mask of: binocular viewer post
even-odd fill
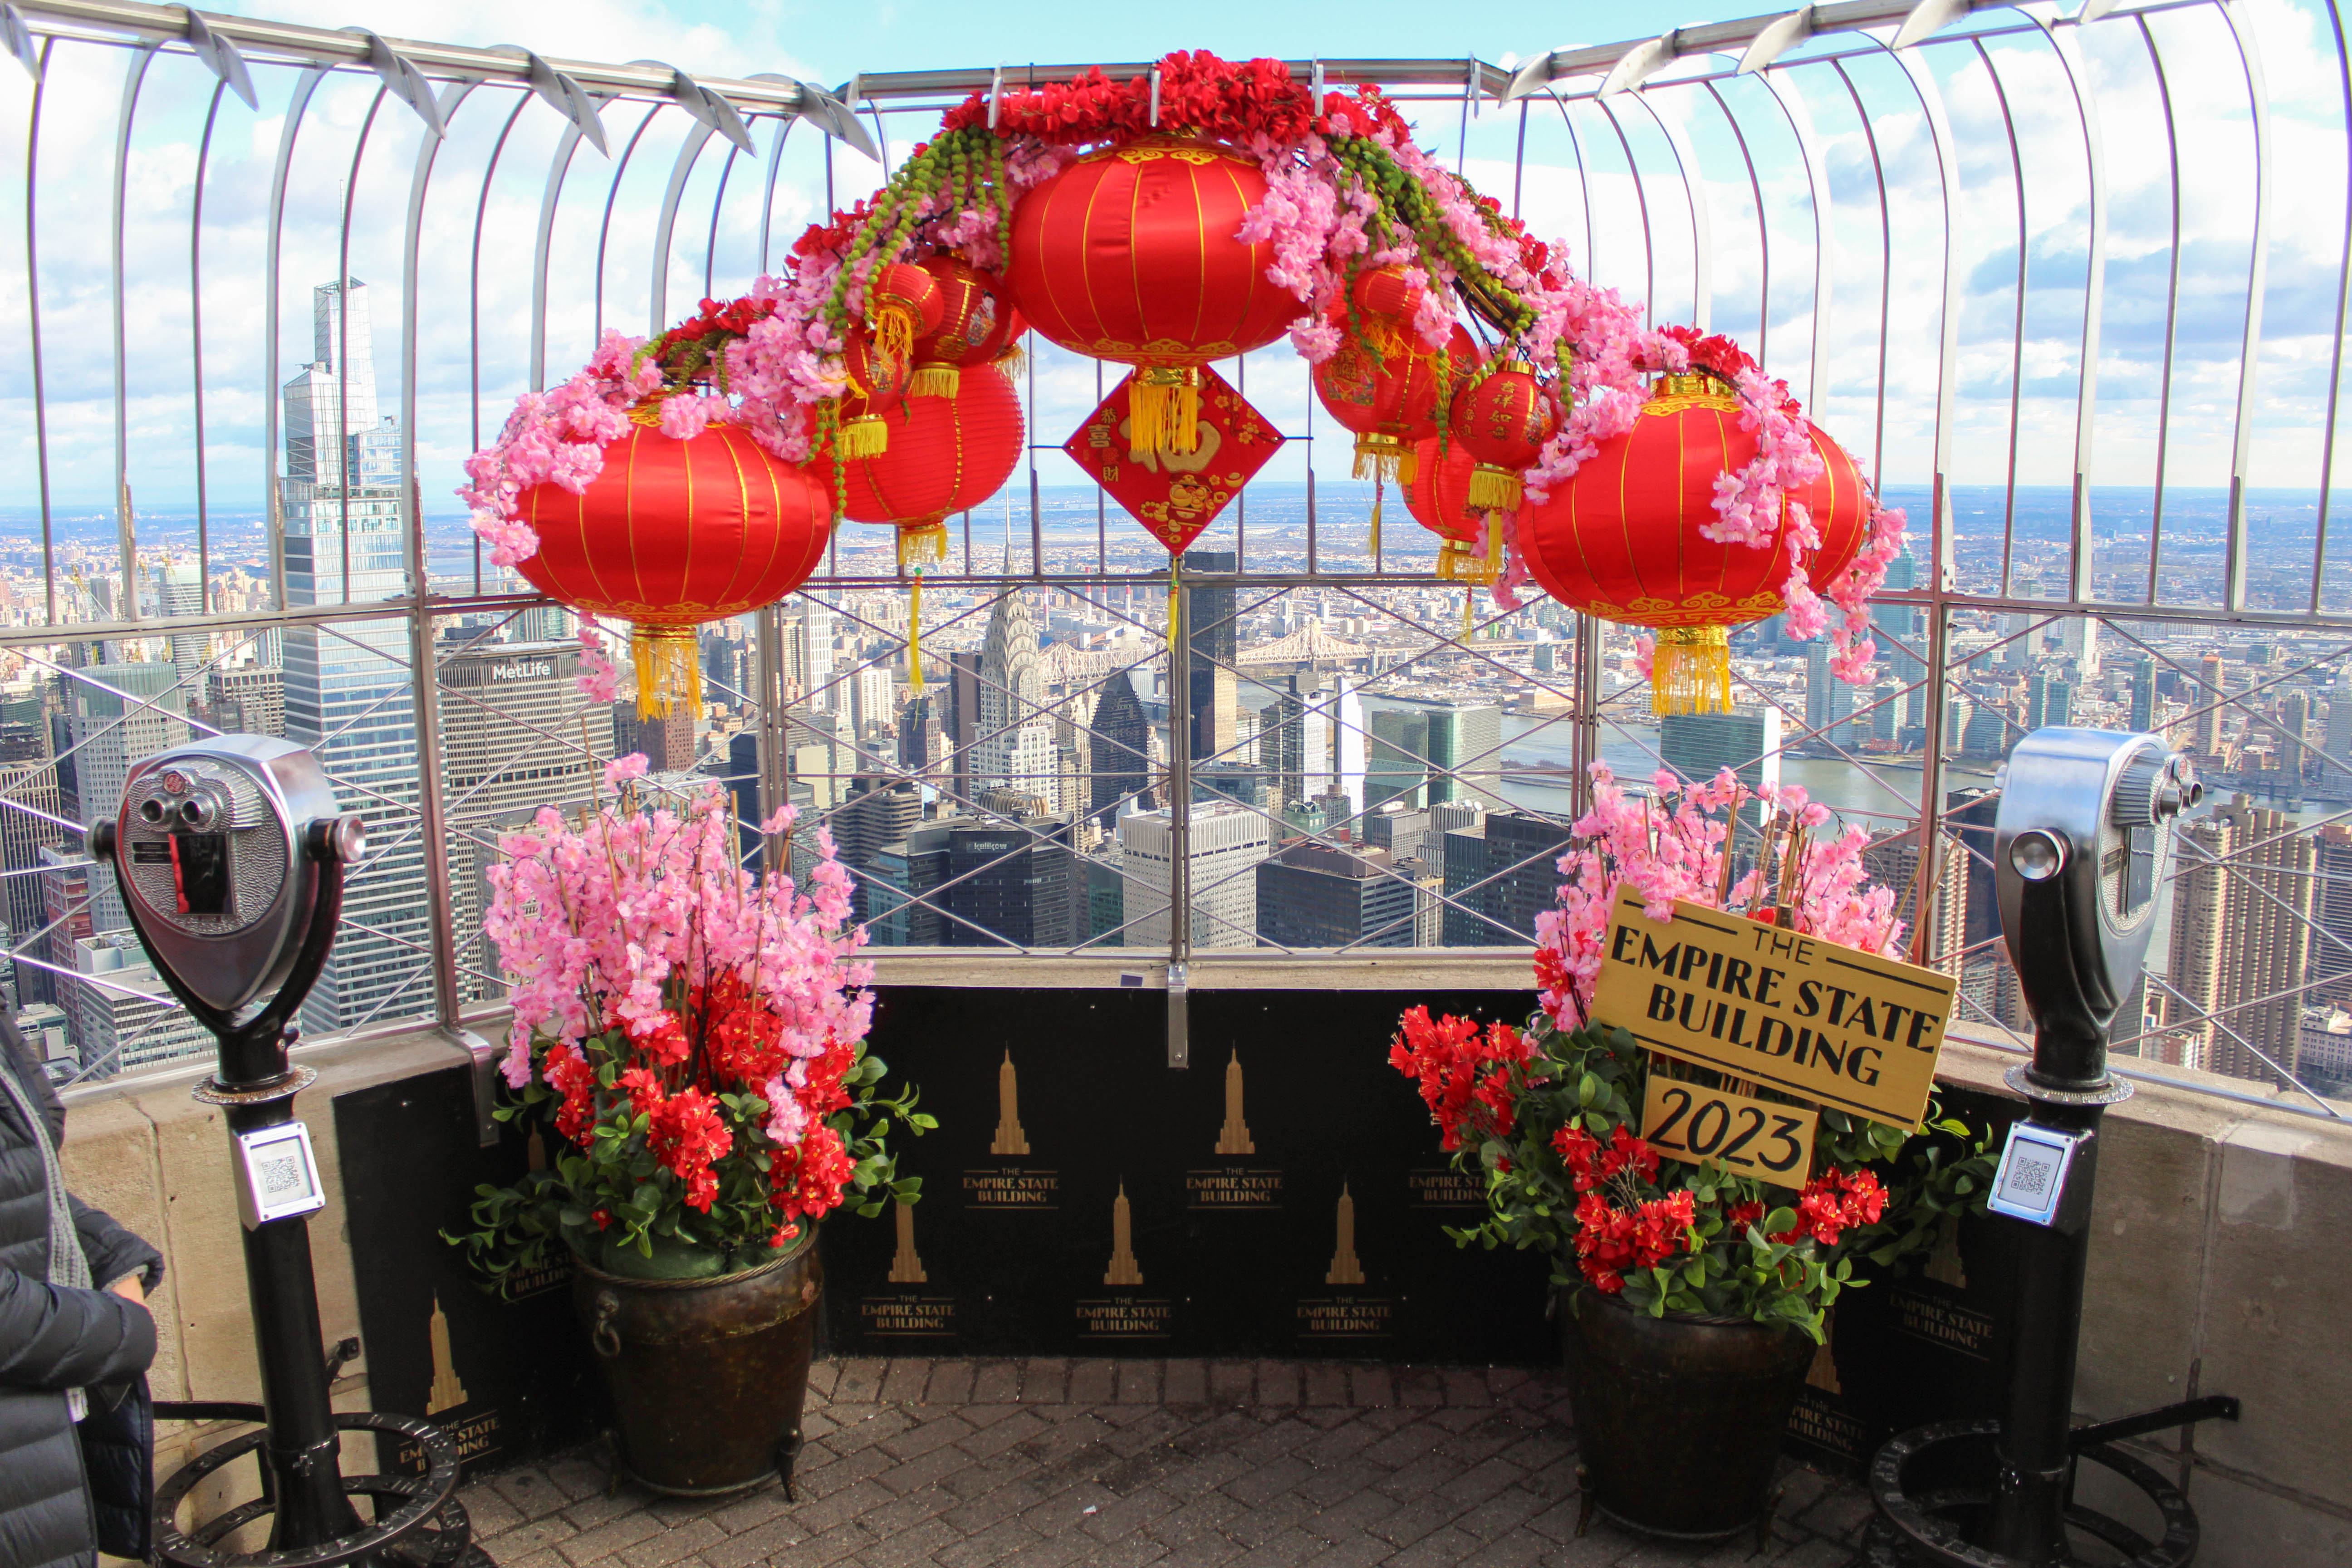
[[[2107,1067],[2108,1031],[2140,979],[2179,821],[2203,795],[2189,759],[2150,734],[2044,728],[2018,743],[2004,770],[1991,854],[2004,941],[2036,1033],[2032,1058],[2004,1075],[2029,1110],[2011,1129],[1988,1205],[2017,1227],[2017,1279],[2008,1351],[1996,1373],[2002,1415],[1995,1420],[1946,1422],[1897,1435],[1875,1456],[1869,1481],[1881,1511],[1868,1543],[1874,1563],[1931,1563],[1959,1568],[2015,1568],[2075,1563],[2069,1527],[2105,1542],[2128,1568],[2180,1568],[2195,1557],[2199,1525],[2185,1498],[2151,1468],[2110,1446],[2121,1438],[2239,1414],[2237,1400],[2218,1395],[2081,1429],[2071,1424],[2101,1117],[2132,1089]],[[2074,1501],[2076,1466],[2085,1457],[2117,1473],[2147,1495],[2165,1521],[2158,1542]],[[1934,1448],[1989,1440],[1992,1450],[1991,1482],[1912,1492],[1906,1471]]]
[[[484,1563],[453,1492],[459,1470],[454,1445],[428,1423],[374,1413],[339,1415],[331,1407],[331,1380],[356,1344],[324,1350],[307,1221],[325,1200],[306,1127],[293,1116],[294,1097],[318,1076],[289,1062],[297,1012],[322,972],[333,944],[347,868],[366,855],[364,819],[340,811],[331,784],[310,752],[278,738],[222,735],[144,758],[129,771],[118,816],[88,829],[91,858],[110,863],[135,933],[162,981],[218,1042],[217,1071],[193,1091],[197,1100],[220,1107],[230,1134],[263,1395],[262,1405],[157,1404],[159,1418],[261,1421],[264,1429],[215,1446],[157,1487],[153,1533],[159,1558],[191,1568],[333,1568],[337,1563]],[[177,1525],[178,1506],[208,1474],[258,1448],[264,1494],[191,1533]],[[425,1476],[343,1476],[339,1460],[344,1431],[390,1432],[416,1440],[427,1457]],[[271,1524],[265,1552],[225,1552],[214,1543],[267,1516]],[[352,1496],[377,1499],[373,1522],[362,1521]]]

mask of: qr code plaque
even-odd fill
[[[309,1183],[299,1152],[290,1148],[282,1152],[271,1154],[258,1163],[257,1167],[263,1198],[272,1200],[307,1193]]]
[[[2048,1164],[2037,1160],[2020,1160],[2012,1170],[2009,1185],[2021,1196],[2042,1196],[2046,1190],[2051,1170]]]

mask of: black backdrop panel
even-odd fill
[[[1190,998],[1190,1068],[1166,1066],[1165,994],[1150,990],[1020,991],[881,987],[873,1042],[894,1073],[913,1078],[940,1129],[901,1146],[902,1168],[924,1178],[924,1198],[903,1215],[826,1226],[830,1342],[844,1352],[1342,1356],[1421,1361],[1538,1363],[1551,1355],[1542,1311],[1548,1267],[1536,1256],[1458,1249],[1440,1227],[1477,1217],[1478,1184],[1450,1173],[1414,1087],[1386,1061],[1398,1014],[1409,1003],[1483,1017],[1523,1018],[1534,1004],[1529,993],[1206,991]]]
[[[455,1436],[470,1472],[499,1468],[585,1440],[597,1429],[597,1392],[572,1308],[569,1268],[549,1269],[497,1296],[483,1293],[458,1252],[437,1233],[461,1230],[478,1184],[512,1182],[542,1152],[508,1128],[499,1146],[479,1148],[469,1070],[454,1068],[341,1095],[332,1101],[372,1401],[378,1409],[432,1420]],[[423,1468],[412,1444],[384,1437],[380,1463],[406,1471]]]

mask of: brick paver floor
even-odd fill
[[[661,1500],[628,1486],[611,1495],[593,1455],[577,1455],[488,1478],[463,1493],[479,1539],[501,1568],[1140,1568],[1478,1565],[1772,1565],[1776,1568],[1841,1568],[1869,1510],[1859,1489],[1790,1465],[1770,1542],[1759,1553],[1746,1538],[1705,1550],[1679,1549],[1621,1533],[1598,1518],[1580,1539],[1573,1435],[1559,1377],[1517,1370],[1280,1362],[902,1359],[821,1361],[813,1374],[795,1503],[776,1487],[718,1500]]]

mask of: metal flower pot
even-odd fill
[[[1595,1510],[1625,1528],[1667,1539],[1704,1541],[1769,1527],[1771,1485],[1781,1437],[1814,1354],[1813,1342],[1796,1328],[1676,1313],[1655,1319],[1616,1298],[1580,1288],[1563,1300],[1559,1326],[1577,1432],[1583,1504],[1580,1531]]]
[[[574,1300],[614,1405],[616,1459],[623,1474],[656,1492],[682,1496],[726,1495],[781,1478],[789,1496],[823,1283],[814,1226],[804,1226],[794,1246],[755,1268],[703,1278],[636,1279],[607,1273],[581,1259],[575,1266]]]

